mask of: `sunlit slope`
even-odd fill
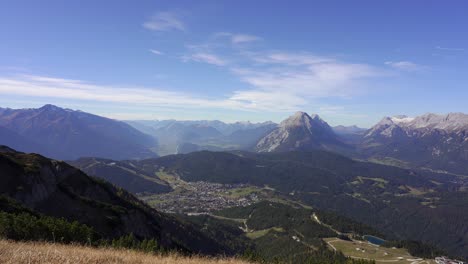
[[[136,251],[121,249],[120,250],[107,248],[96,248],[74,245],[67,245],[47,243],[31,242],[25,243],[0,240],[0,263],[9,264],[16,264],[29,263],[27,264],[41,263],[60,264],[64,263],[87,264],[120,263],[118,264],[134,263],[147,264],[151,263],[166,264],[197,264],[201,263],[214,264],[247,264],[248,262],[242,260],[229,258],[229,259],[204,258],[200,257],[185,257],[177,255],[168,255],[166,256],[144,253]]]

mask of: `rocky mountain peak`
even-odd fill
[[[39,109],[39,110],[46,111],[53,111],[64,110],[64,109],[54,105],[50,104],[47,104],[45,105],[40,108]]]
[[[288,127],[301,126],[305,124],[310,124],[311,119],[312,119],[307,113],[298,111],[293,115],[284,120],[280,123],[280,127]]]
[[[313,124],[322,126],[324,125],[328,127],[328,124],[324,121],[316,114],[314,114],[310,115],[305,112],[299,111],[293,115],[284,120],[280,123],[280,127],[305,127],[310,128],[314,125]]]
[[[334,144],[338,141],[336,136],[330,126],[317,115],[313,115],[311,116],[304,112],[298,111],[293,115],[282,121],[278,127],[259,141],[256,147],[258,152],[285,151],[312,148],[320,148],[324,145],[330,143]]]

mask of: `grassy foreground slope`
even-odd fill
[[[25,263],[32,264],[39,263],[60,264],[64,263],[89,264],[120,263],[118,264],[134,263],[147,264],[151,263],[170,264],[197,264],[201,263],[214,264],[247,264],[248,262],[242,260],[230,258],[223,259],[198,257],[187,257],[176,255],[164,255],[150,254],[131,250],[104,248],[98,248],[75,245],[69,245],[35,242],[16,242],[4,240],[0,240],[0,263],[9,264],[21,264]]]

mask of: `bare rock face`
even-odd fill
[[[468,115],[461,113],[450,113],[446,115],[440,115],[429,113],[414,118],[403,116],[386,117],[368,131],[365,136],[367,138],[378,136],[390,137],[393,135],[392,130],[398,129],[404,132],[408,136],[417,136],[421,134],[433,133],[435,131],[448,134],[453,133],[457,134],[466,133],[468,130]]]
[[[297,112],[292,116],[291,116],[280,123],[279,126],[270,133],[261,139],[259,141],[256,146],[256,152],[291,151],[296,150],[319,149],[329,149],[334,147],[344,145],[338,139],[338,138],[329,125],[317,115],[310,116],[304,112]]]

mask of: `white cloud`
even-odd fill
[[[175,13],[167,12],[159,12],[151,17],[149,20],[142,24],[144,28],[154,31],[166,31],[177,30],[184,31],[185,29],[185,25]]]
[[[333,115],[342,113],[345,110],[344,106],[330,105],[323,105],[325,106],[321,106],[318,108],[318,112],[321,114],[333,114]]]
[[[232,43],[236,44],[241,43],[251,42],[260,40],[260,38],[256,36],[252,35],[242,34],[235,34],[231,36],[231,39]]]
[[[228,38],[229,41],[233,44],[239,44],[253,42],[261,40],[261,38],[257,36],[248,34],[236,34],[228,32],[218,32],[213,35],[214,39],[221,38]]]
[[[389,66],[399,70],[410,71],[419,71],[424,69],[425,67],[421,65],[408,61],[388,61],[384,63]]]
[[[200,95],[177,92],[159,88],[135,87],[123,87],[108,85],[96,85],[85,81],[35,76],[0,77],[0,95],[18,95],[24,97],[50,98],[87,101],[93,103],[103,102],[129,106],[137,105],[144,108],[152,109],[156,107],[170,109],[222,109],[273,112],[289,112],[307,108],[315,99],[331,97],[350,97],[360,93],[363,89],[367,89],[367,80],[382,75],[382,69],[366,64],[345,62],[332,57],[320,56],[306,52],[262,51],[250,52],[236,45],[192,45],[187,47],[187,55],[181,57],[183,61],[192,61],[206,63],[218,66],[229,66],[229,71],[245,84],[237,89],[227,91],[225,95],[214,98],[207,98]],[[249,38],[239,34],[237,41],[248,41]],[[160,51],[151,48],[150,52],[156,55],[162,55]],[[233,38],[234,34],[228,35]]]
[[[178,105],[193,106],[199,104],[203,104],[212,105],[217,103],[192,97],[184,94],[158,89],[152,89],[136,87],[121,87],[94,85],[83,81],[37,76],[23,76],[15,78],[0,78],[0,94],[7,94],[29,96],[58,98],[82,100],[109,102],[152,104],[159,105],[171,105],[180,106]]]
[[[249,55],[254,61],[262,63],[287,64],[285,65],[309,65],[319,63],[331,62],[335,59],[319,56],[314,55],[307,53],[299,53],[277,52],[271,52],[273,53],[261,54],[251,54]]]
[[[241,78],[241,80],[252,86],[254,90],[258,90],[272,92],[279,92],[291,94],[299,98],[307,99],[323,97],[346,97],[351,96],[359,92],[360,87],[366,79],[376,77],[382,75],[382,71],[375,67],[365,64],[360,64],[343,62],[332,58],[323,57],[305,53],[285,53],[277,52],[262,55],[254,54],[249,54],[248,58],[254,61],[262,64],[258,67],[247,67],[233,68],[232,72]],[[290,100],[293,105],[298,105],[298,101]]]
[[[185,62],[189,61],[193,61],[206,63],[219,66],[223,66],[227,64],[227,61],[214,54],[203,52],[199,52],[190,55],[182,56],[182,60]]]
[[[76,80],[30,75],[23,75],[15,77],[0,77],[0,95],[15,95],[24,97],[49,98],[84,101],[96,103],[118,103],[119,105],[136,106],[140,108],[154,109],[154,107],[158,107],[184,109],[212,109],[253,110],[272,111],[271,106],[272,102],[268,101],[256,103],[253,102],[253,97],[247,98],[240,97],[236,94],[220,98],[205,98],[198,96],[156,88],[128,87],[97,85],[82,81]]]
[[[465,51],[465,49],[463,48],[454,48],[444,47],[436,46],[436,49],[446,51]]]
[[[163,52],[153,49],[150,49],[149,51],[154,54],[157,55],[163,55]]]
[[[236,91],[232,97],[228,98],[232,101],[238,102],[243,104],[245,108],[264,110],[271,111],[284,112],[282,111],[290,112],[299,110],[301,105],[304,105],[308,102],[303,98],[294,93],[290,93],[287,91],[275,91],[253,90],[243,90],[241,91]]]

